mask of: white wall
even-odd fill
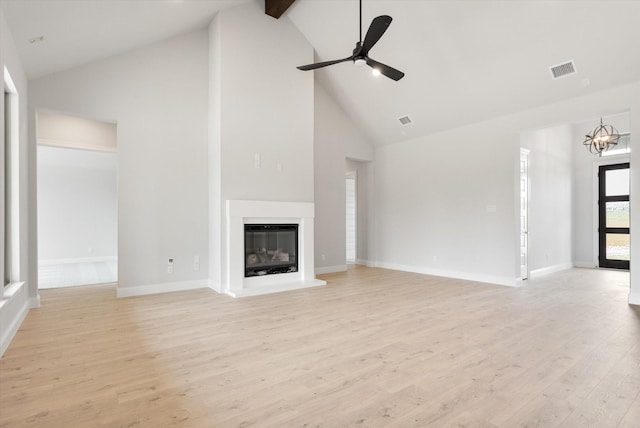
[[[36,110],[54,111],[118,123],[118,214],[119,296],[206,286],[208,274],[208,214],[207,149],[208,38],[206,30],[181,36],[137,50],[32,81],[30,88],[30,113],[33,118]],[[168,257],[175,259],[173,275],[167,272]],[[200,256],[200,271],[194,271],[194,256]],[[35,133],[32,128],[31,144],[35,145]]]
[[[209,216],[208,220],[209,228],[209,285],[220,293],[222,290],[223,257],[225,246],[222,222],[225,216],[222,198],[222,134],[221,130],[222,116],[222,107],[221,103],[222,83],[221,67],[222,57],[222,33],[221,14],[217,13],[208,27],[208,71],[209,75],[208,98],[208,185],[209,189],[208,198]]]
[[[39,146],[38,151],[38,256],[40,262],[52,262],[69,259],[81,261],[88,258],[113,259],[117,258],[117,161],[115,153],[109,153]]]
[[[565,269],[572,266],[572,171],[573,135],[571,125],[561,125],[555,127],[534,131],[523,132],[521,136],[521,147],[529,149],[529,231],[528,268],[532,277],[539,273]]]
[[[376,221],[373,237],[376,241],[377,261],[380,266],[513,285],[519,276],[518,251],[518,163],[521,132],[552,127],[565,123],[573,123],[586,118],[630,110],[631,133],[635,125],[640,133],[640,84],[636,83],[560,102],[394,145],[376,149],[375,172],[375,203]],[[640,189],[640,176],[632,174],[632,200],[634,188]],[[632,287],[640,287],[640,279],[635,281],[632,267]],[[635,243],[632,234],[632,258]],[[632,224],[635,217],[632,207]],[[637,217],[640,224],[640,209]]]
[[[222,120],[220,126],[222,137],[222,186],[223,200],[235,199],[281,201],[313,202],[313,75],[296,70],[295,65],[312,57],[312,48],[295,26],[286,18],[277,20],[265,15],[262,5],[256,1],[219,12],[222,30],[221,49],[221,92]],[[261,158],[261,168],[254,168],[254,156],[257,152]]]
[[[315,174],[315,208],[316,212],[315,223],[315,263],[317,272],[332,272],[346,269],[345,190],[345,161],[347,157],[369,161],[373,159],[373,148],[364,136],[329,95],[325,89],[316,80],[315,87],[315,121],[314,138]],[[371,187],[367,186],[365,190],[359,189],[359,194],[362,199],[359,203],[362,208],[368,202],[367,193]],[[368,229],[359,230],[359,240],[367,241]],[[362,209],[360,215],[365,216],[371,211]],[[368,183],[367,177],[363,177],[362,186]],[[362,227],[366,229],[367,221],[362,221]]]
[[[6,23],[4,13],[0,4],[0,73],[4,73],[5,66],[8,71],[18,93],[18,107],[19,117],[18,124],[19,166],[18,181],[19,207],[18,219],[19,225],[19,269],[14,279],[18,282],[7,288],[3,288],[0,298],[0,356],[4,353],[27,313],[30,307],[35,307],[39,305],[36,279],[37,275],[37,266],[35,254],[35,246],[32,233],[35,227],[35,213],[30,203],[31,194],[30,181],[33,176],[31,165],[28,161],[29,151],[27,141],[27,107],[28,87],[27,78],[16,50],[14,41]],[[0,175],[0,224],[4,224],[4,174]],[[4,260],[4,228],[2,228],[0,243],[0,260]],[[0,134],[3,145],[5,136],[4,120],[0,120]],[[0,118],[5,118],[4,101],[0,105]],[[4,157],[0,153],[0,164],[4,166]],[[3,263],[0,272],[0,276],[4,278]]]
[[[377,234],[377,263],[384,267],[502,283],[513,282],[515,256],[512,249],[514,234],[514,178],[517,134],[512,131],[497,129],[489,121],[392,146],[381,147],[376,152],[375,182]]]
[[[223,211],[227,200],[242,200],[314,202],[313,107],[313,75],[296,70],[296,65],[311,61],[313,57],[313,48],[286,16],[277,20],[264,14],[263,6],[255,1],[235,7],[220,11],[210,26],[209,66],[212,89],[209,94],[212,126],[210,130],[210,170],[212,209],[217,211],[211,215],[212,264],[217,270],[211,272],[211,281],[217,289],[226,277],[226,253],[223,247],[226,241],[226,217]],[[256,168],[256,155],[260,164]]]

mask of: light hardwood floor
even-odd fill
[[[235,300],[206,289],[116,300],[113,286],[41,290],[42,308],[31,311],[0,363],[0,427],[285,427],[387,427],[640,427],[640,309],[626,305],[629,277],[627,272],[576,269],[529,281],[522,288],[511,288],[388,270],[358,267],[341,274],[322,275],[328,286]]]

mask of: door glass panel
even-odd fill
[[[629,234],[606,234],[606,258],[612,260],[630,260],[630,245]]]
[[[606,183],[605,196],[610,196],[629,195],[629,171],[628,167],[623,169],[607,170],[606,173]]]
[[[618,227],[629,228],[630,227],[629,214],[629,201],[621,201],[617,202],[606,202],[606,227],[609,228],[620,228]]]

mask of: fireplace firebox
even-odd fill
[[[298,224],[244,224],[245,259],[245,277],[249,277],[296,272],[298,271]]]

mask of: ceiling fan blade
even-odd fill
[[[296,67],[300,70],[307,71],[328,66],[339,63],[348,61],[353,59],[352,55],[351,57],[341,59],[337,60],[323,62],[305,65]]]
[[[368,30],[364,40],[360,54],[362,56],[367,56],[369,51],[378,41],[385,32],[389,26],[392,20],[391,16],[383,15],[375,18],[372,22]]]
[[[378,70],[382,74],[391,79],[395,81],[398,81],[403,78],[405,74],[402,72],[389,66],[376,61],[370,58],[367,58],[366,61],[369,66]]]

